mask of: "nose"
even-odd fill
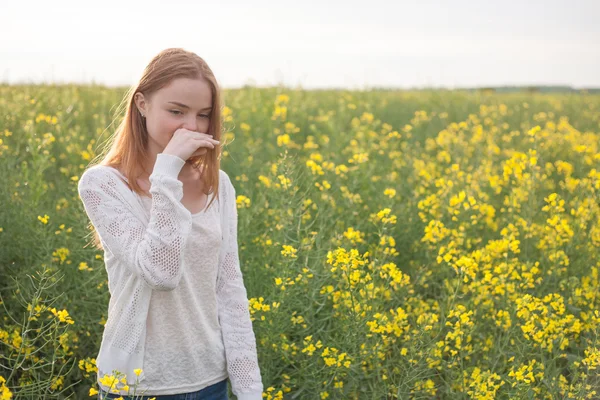
[[[182,128],[193,131],[198,131],[198,125],[196,117],[193,115],[186,117],[186,118],[182,126]]]

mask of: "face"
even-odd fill
[[[146,126],[149,136],[148,140],[151,151],[157,153],[162,151],[167,145],[177,129],[182,128],[202,133],[208,133],[209,128],[212,102],[212,93],[209,85],[206,81],[199,79],[179,78],[154,93],[149,97],[144,95],[140,92],[136,93],[134,100],[140,112],[145,116]]]

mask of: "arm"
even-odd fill
[[[152,195],[152,208],[147,228],[140,219],[135,216],[119,190],[119,185],[125,185],[114,173],[103,169],[91,169],[84,172],[78,184],[78,191],[86,212],[101,239],[103,246],[117,258],[121,259],[132,271],[135,275],[140,276],[153,289],[167,291],[176,288],[182,276],[183,249],[191,228],[191,214],[181,202],[183,195],[183,183],[177,179],[185,161],[177,156],[159,153],[152,173],[149,178],[151,185],[149,190]]]
[[[227,185],[228,189],[224,191],[226,198],[222,199],[225,203],[229,217],[225,224],[224,229],[228,229],[229,240],[226,242],[227,248],[221,250],[225,252],[222,263],[219,267],[217,286],[217,299],[219,319],[222,330],[223,338],[227,361],[227,368],[233,392],[239,400],[261,400],[263,387],[257,355],[256,342],[249,311],[249,305],[241,271],[239,261],[237,237],[237,210],[235,189],[229,179],[222,185]]]

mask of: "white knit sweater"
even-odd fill
[[[192,227],[184,258],[182,276],[179,285],[172,291],[153,291],[148,312],[144,361],[145,381],[140,383],[136,394],[147,396],[155,396],[194,392],[221,381],[228,377],[225,351],[218,316],[216,300],[216,285],[222,234],[217,200],[207,208],[192,215]],[[151,197],[142,196],[146,211],[150,216],[152,203]]]
[[[186,161],[179,157],[159,152],[150,178],[152,201],[150,216],[145,210],[141,198],[126,185],[127,178],[114,168],[103,165],[92,166],[83,173],[78,184],[78,191],[86,212],[99,235],[104,248],[105,265],[108,274],[110,298],[106,324],[96,363],[98,370],[98,384],[102,376],[117,370],[126,374],[128,384],[132,389],[137,379],[142,383],[146,377],[143,371],[138,378],[133,369],[143,369],[147,318],[152,291],[171,291],[178,287],[183,273],[185,253],[192,226],[192,214],[181,202],[183,195],[183,183],[177,178]],[[226,172],[219,170],[219,211],[221,216],[222,238],[216,286],[216,301],[226,357],[228,374],[234,394],[241,400],[261,400],[263,387],[258,362],[255,338],[249,312],[247,295],[239,263],[237,236],[237,213],[235,188]]]

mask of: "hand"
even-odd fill
[[[193,131],[183,128],[179,128],[174,132],[173,136],[163,151],[163,153],[169,154],[177,156],[186,161],[190,158],[199,156],[207,153],[209,149],[214,149],[220,142],[212,138],[210,134]]]

